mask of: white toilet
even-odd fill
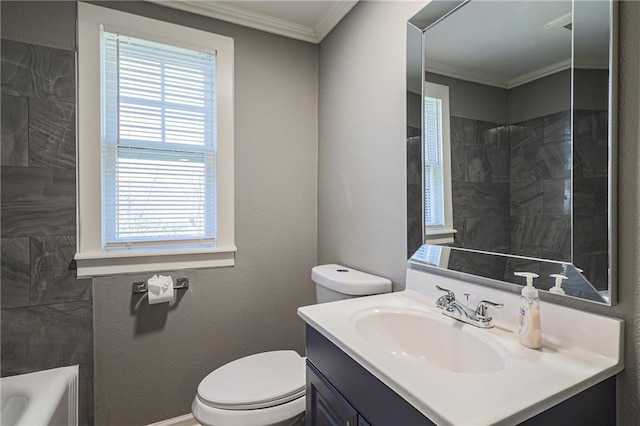
[[[198,392],[192,404],[192,413],[199,423],[206,426],[291,426],[304,424],[306,378],[305,373],[305,358],[290,350],[283,350],[260,353],[238,359],[222,366],[205,377],[198,386]],[[390,280],[334,264],[316,266],[312,270],[312,279],[316,285],[317,302],[322,303],[363,296],[391,292]]]

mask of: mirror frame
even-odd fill
[[[416,247],[416,235],[412,235],[412,212],[418,210],[410,196],[412,171],[415,176],[416,170],[409,170],[409,157],[412,152],[409,146],[409,139],[418,137],[411,131],[409,122],[416,121],[409,108],[411,97],[419,93],[422,100],[425,75],[424,62],[424,32],[472,0],[433,0],[407,22],[407,124],[407,243],[409,262],[446,275],[456,276],[465,275],[479,278],[478,283],[506,285],[510,290],[519,291],[523,284],[517,284],[490,276],[477,271],[452,270],[429,262],[424,254],[429,245],[424,243],[424,200],[421,201],[420,233],[421,243]],[[609,5],[611,13],[609,36],[608,140],[608,259],[609,263],[608,278],[609,300],[598,301],[582,298],[577,299],[610,306],[617,303],[617,115],[617,66],[618,6],[615,0],[605,0]],[[521,256],[451,247],[455,249],[487,255],[533,260],[545,265],[552,264],[578,269],[570,263],[550,260],[526,258]],[[574,88],[571,87],[571,109],[573,118],[574,104]],[[574,227],[572,218],[572,255],[573,257]],[[420,119],[420,130],[422,127],[423,107],[421,104]],[[572,51],[572,61],[571,70],[573,76],[574,60]],[[571,0],[574,8],[576,2],[590,0]],[[422,194],[424,194],[424,179],[422,179]],[[423,148],[422,139],[420,143],[420,153]],[[588,282],[582,275],[578,274],[584,281]],[[576,298],[567,294],[565,297]],[[422,129],[419,137],[422,138]]]

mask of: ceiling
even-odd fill
[[[243,0],[233,1],[189,0],[148,0],[162,5],[234,23],[240,25],[284,36],[317,44],[326,36],[355,5],[358,0],[327,1],[307,0],[299,0],[273,1],[269,0],[257,1]]]
[[[571,66],[571,31],[561,25],[544,28],[547,24],[571,14],[572,6],[570,1],[560,2],[537,2],[533,1],[515,2],[476,2],[472,1],[425,32],[425,65],[429,71],[500,87],[510,88],[522,83],[531,76],[531,80],[544,76],[537,71],[544,69],[550,74]]]
[[[585,2],[580,10],[573,11],[578,24],[569,29],[565,26],[573,22],[571,1],[471,1],[425,32],[425,70],[461,79],[504,88],[512,88],[570,67],[572,63],[572,33],[580,34],[573,53],[574,64],[578,67],[606,68],[608,64],[608,35],[607,14],[607,2]]]

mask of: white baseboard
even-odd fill
[[[180,416],[158,422],[148,425],[149,426],[200,426],[198,422],[195,419],[192,414],[186,414],[181,416]]]

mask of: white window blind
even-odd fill
[[[424,260],[429,263],[435,266],[440,266],[442,251],[443,247],[435,245],[426,245],[424,253]]]
[[[423,125],[424,209],[424,224],[425,242],[432,244],[446,244],[454,242],[454,235],[456,231],[453,227],[453,216],[450,141],[449,87],[429,82],[424,83]]]
[[[424,166],[425,170],[424,177],[425,229],[434,228],[445,228],[444,187],[443,176],[444,172],[442,148],[443,143],[442,116],[442,100],[436,98],[425,96],[424,99]]]
[[[216,228],[216,85],[216,59],[215,55],[153,42],[104,31],[102,38],[102,173],[102,235],[104,248],[111,249],[153,247],[157,248],[183,246],[215,246]]]

